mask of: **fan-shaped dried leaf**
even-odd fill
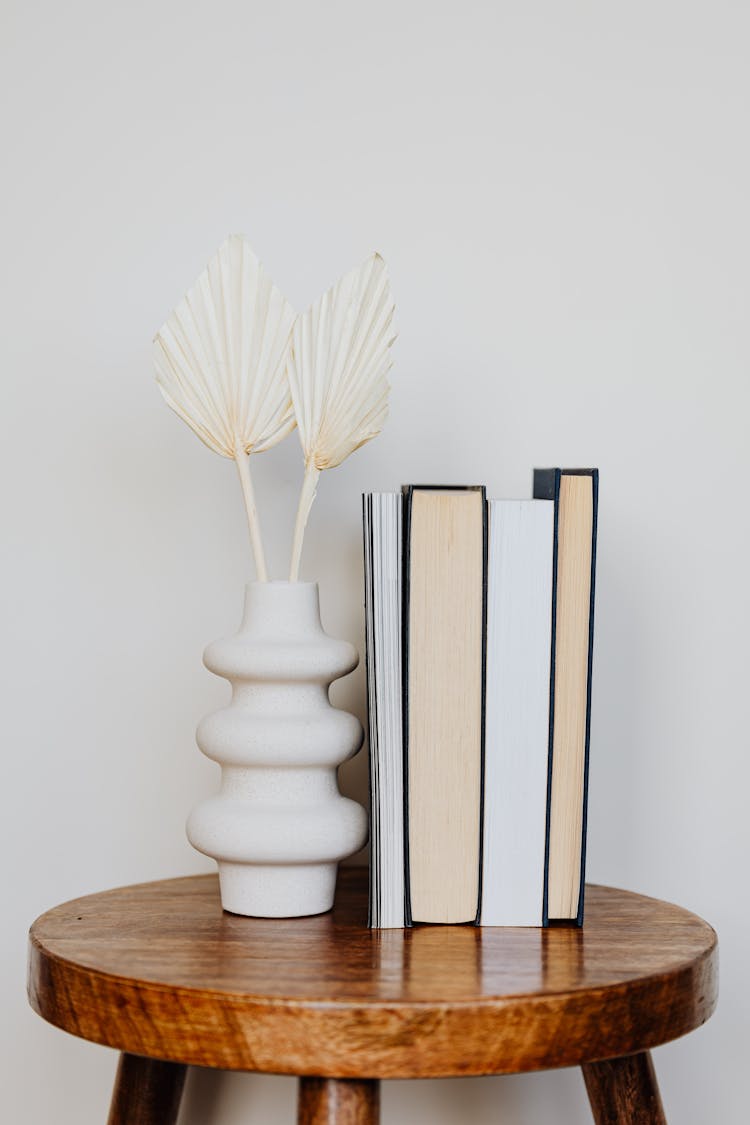
[[[231,459],[243,453],[264,451],[286,436],[295,426],[286,370],[295,312],[257,260],[245,236],[229,236],[156,335],[153,350],[157,381],[167,403],[211,449]]]
[[[386,376],[391,366],[390,349],[394,339],[392,328],[394,308],[385,263],[379,255],[373,254],[361,266],[347,274],[295,322],[288,371],[295,414],[306,465],[320,470],[335,467],[351,453],[379,433],[386,419],[389,384]]]

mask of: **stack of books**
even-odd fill
[[[405,486],[400,493],[367,493],[363,498],[371,811],[370,926],[383,928],[425,923],[471,923],[494,926],[544,926],[557,922],[582,923],[584,880],[598,481],[596,469],[536,469],[532,500],[487,500],[484,487]]]

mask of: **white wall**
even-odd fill
[[[684,1125],[743,1122],[749,985],[747,876],[748,356],[750,9],[738,0],[636,0],[630,3],[381,3],[5,2],[2,20],[2,396],[4,773],[3,777],[2,1118],[13,1125],[87,1125],[104,1120],[116,1055],[49,1028],[27,1008],[23,992],[26,925],[53,903],[109,886],[210,869],[183,839],[185,811],[216,782],[193,742],[195,723],[225,695],[199,661],[204,644],[236,624],[249,557],[233,467],[208,452],[162,404],[150,372],[150,337],[228,231],[247,231],[268,268],[299,308],[375,247],[389,261],[400,323],[390,419],[384,435],[322,481],[302,569],[320,580],[327,629],[362,644],[359,492],[421,479],[485,481],[491,495],[527,496],[534,464],[599,464],[602,475],[591,782],[590,877],[677,901],[708,917],[721,934],[723,995],[716,1018],[685,1040],[655,1052],[669,1119]],[[574,1123],[588,1119],[580,1076],[569,1072],[516,1078],[385,1085],[384,1122]],[[246,1125],[293,1120],[293,1080],[194,1073],[180,1125]],[[272,565],[283,572],[300,475],[300,453],[294,438],[257,461],[257,483]],[[364,683],[361,669],[338,691],[338,702],[363,714]],[[342,771],[347,792],[364,795],[367,766],[363,755]]]

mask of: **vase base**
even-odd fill
[[[244,916],[274,918],[307,916],[325,913],[333,907],[338,863],[273,865],[218,862],[222,908],[226,911]]]

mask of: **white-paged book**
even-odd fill
[[[363,496],[367,662],[371,804],[370,863],[370,925],[379,928],[401,928],[405,922],[404,802],[403,775],[401,630],[402,626],[402,494],[395,493],[368,493]]]
[[[549,743],[549,718],[553,566],[554,504],[544,500],[516,501],[491,499],[489,506],[483,853],[483,870],[480,924],[492,926],[543,926]]]

